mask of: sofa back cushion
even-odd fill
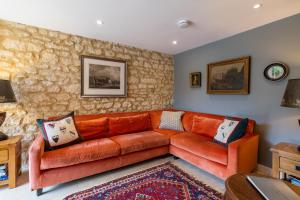
[[[193,120],[194,116],[210,118],[214,119],[223,120],[225,119],[225,116],[212,114],[202,113],[187,111],[185,111],[185,113],[182,118],[182,122],[183,124],[184,130],[188,132],[192,132],[192,130]],[[254,134],[255,121],[250,119],[248,121],[247,129],[246,127],[246,132],[244,137],[251,136]],[[234,117],[236,118],[234,119],[242,119],[240,118]]]
[[[111,118],[112,117],[126,117],[133,116],[141,114],[149,114],[151,119],[151,124],[152,130],[154,129],[158,129],[160,124],[161,115],[163,110],[153,110],[149,111],[133,112],[112,113],[95,114],[81,115],[77,115],[75,116],[75,120],[83,121],[88,120],[100,118],[105,117]],[[173,109],[164,109],[167,111],[171,111],[175,109]]]
[[[106,117],[101,117],[103,118],[99,118],[87,120],[75,120],[76,126],[84,140],[88,140],[104,138],[107,137],[108,131],[108,118]]]
[[[151,120],[151,124],[153,129],[159,129],[161,118],[162,112],[164,111],[160,110],[154,110],[156,111],[151,111],[149,112]]]
[[[109,120],[109,137],[113,137],[112,136],[139,132],[149,130],[151,129],[151,122],[150,120],[149,113],[143,113],[145,114],[140,114],[131,116],[119,117],[110,117]]]
[[[110,117],[124,117],[133,116],[141,114],[150,113],[147,111],[142,111],[140,112],[119,112],[109,113],[95,114],[79,115],[75,115],[75,120],[83,121],[86,120],[96,119],[104,117],[112,118]]]
[[[194,116],[193,119],[192,127],[191,132],[198,134],[199,134],[210,137],[214,137],[220,124],[222,123],[222,120],[218,119],[204,117]]]

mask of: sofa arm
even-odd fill
[[[36,139],[34,140],[29,149],[29,180],[31,189],[38,189],[38,185],[40,176],[40,170],[41,158],[44,152],[44,146],[45,146],[43,138],[41,135],[38,135]]]
[[[256,135],[239,139],[229,144],[228,149],[228,168],[231,174],[240,173],[240,172],[244,173],[248,173],[252,171],[256,168],[257,163],[258,151],[259,135],[256,134]]]

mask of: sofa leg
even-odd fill
[[[175,160],[176,160],[180,159],[176,156],[173,156],[174,161]]]
[[[36,195],[38,196],[42,195],[43,191],[43,188],[39,189],[36,190]]]

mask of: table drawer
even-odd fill
[[[0,150],[0,162],[7,161],[8,159],[8,150]]]
[[[288,159],[281,157],[280,158],[280,168],[294,173],[299,175],[300,177],[300,162]]]

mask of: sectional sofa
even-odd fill
[[[194,116],[198,116],[210,119],[224,120],[224,116],[184,111],[186,113],[182,117],[182,123],[185,131],[179,131],[159,129],[160,119],[162,111],[154,111],[123,113],[119,113],[74,116],[77,123],[102,118],[107,118],[107,131],[98,139],[88,140],[74,145],[51,151],[44,151],[44,141],[42,136],[38,136],[34,141],[29,150],[29,174],[30,186],[32,190],[37,190],[37,195],[41,194],[43,186],[44,187],[66,182],[129,165],[135,163],[167,154],[171,154],[184,160],[224,180],[231,175],[240,172],[250,172],[255,169],[257,162],[258,144],[259,136],[254,133],[254,129],[255,121],[249,120],[247,129],[244,137],[231,143],[227,147],[223,145],[213,142],[213,137],[207,135],[192,133],[191,129]],[[208,123],[205,128],[208,132],[215,131]]]

